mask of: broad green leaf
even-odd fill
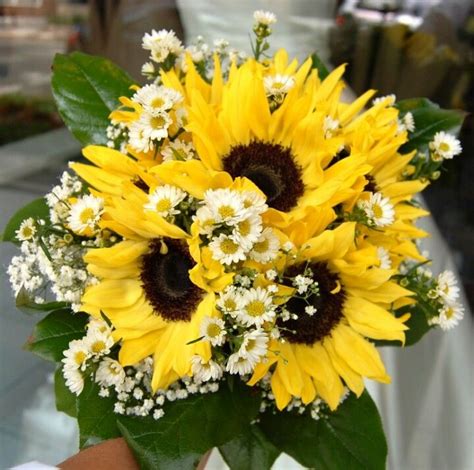
[[[230,441],[219,447],[220,453],[231,470],[246,470],[250,469],[269,470],[281,452],[270,442],[261,430],[258,425],[252,424],[241,434]]]
[[[400,148],[401,152],[406,153],[416,149],[423,150],[433,138],[437,132],[442,131],[458,134],[462,125],[465,116],[464,112],[457,110],[451,110],[443,109],[429,100],[424,98],[411,98],[413,99],[404,100],[397,102],[396,106],[402,115],[408,112],[412,113],[415,123],[415,131],[410,136],[410,140]]]
[[[81,338],[85,333],[85,328],[88,321],[88,316],[81,313],[74,313],[69,309],[61,309],[53,312],[37,323],[31,336],[25,346],[29,350],[47,360],[56,362],[60,362],[63,357],[63,351],[67,349],[70,341]]]
[[[157,421],[152,418],[119,417],[118,422],[121,432],[134,452],[142,468],[147,470],[174,469],[192,469],[204,453],[213,447],[222,445],[243,432],[258,413],[260,401],[260,397],[254,394],[254,390],[240,383],[233,384],[233,392],[227,384],[222,383],[218,392],[201,395],[194,395],[186,399],[167,404],[164,408],[165,415]]]
[[[376,407],[366,390],[358,400],[352,393],[339,407],[334,413],[330,413],[327,418],[323,418],[316,421],[307,415],[300,415],[285,412],[273,414],[269,412],[262,417],[260,425],[262,430],[271,442],[281,451],[287,453],[304,466],[321,470],[380,470],[385,469],[387,446],[380,418]]]
[[[67,307],[69,303],[56,301],[41,303],[37,303],[32,299],[27,290],[22,287],[18,293],[15,300],[15,304],[18,309],[29,315],[32,314],[36,314],[40,312],[49,312]]]
[[[49,209],[44,198],[38,198],[20,209],[13,215],[7,224],[1,237],[1,241],[8,241],[16,244],[20,244],[16,237],[16,232],[24,220],[30,217],[37,219],[38,218],[48,220],[49,216]]]
[[[106,440],[120,436],[120,432],[116,421],[117,415],[113,412],[116,399],[112,394],[110,397],[99,397],[100,386],[87,377],[84,388],[77,400],[77,416],[80,434],[80,449],[85,448]]]
[[[318,53],[314,53],[311,55],[312,63],[312,68],[316,68],[318,71],[318,76],[320,80],[324,80],[329,74],[330,73],[328,69],[324,63],[317,54]]]
[[[58,411],[63,412],[72,417],[77,417],[77,410],[76,405],[77,399],[76,395],[71,392],[66,385],[62,371],[62,367],[59,367],[56,371],[54,377],[55,398],[56,402],[56,407]]]
[[[108,119],[110,112],[119,107],[119,96],[130,96],[131,92],[130,87],[134,82],[124,71],[107,59],[76,52],[69,55],[56,54],[53,64],[52,89],[59,113],[67,126],[77,139],[83,144],[107,144],[106,129],[110,123]]]

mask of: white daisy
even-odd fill
[[[218,346],[224,344],[226,334],[225,325],[224,321],[222,319],[213,317],[205,316],[201,323],[200,331],[200,335],[204,337],[204,339],[210,342],[214,346]]]
[[[295,81],[293,77],[288,75],[277,74],[275,75],[271,75],[264,77],[264,86],[266,95],[270,97],[275,97],[273,96],[281,97],[289,92],[295,85]]]
[[[405,128],[408,132],[414,132],[415,130],[415,123],[413,115],[411,112],[408,112],[403,116],[402,121],[402,122]]]
[[[464,316],[464,307],[460,304],[455,304],[451,305],[445,305],[440,311],[439,316],[437,322],[441,328],[446,331],[451,329],[458,325]]]
[[[143,134],[143,138],[158,141],[164,139],[168,136],[168,129],[172,123],[172,119],[168,113],[162,111],[158,113],[154,114],[149,113],[145,111],[141,114],[139,119],[132,124],[131,129],[135,123],[139,123],[141,126]]]
[[[210,360],[206,362],[202,357],[198,355],[194,355],[191,359],[193,377],[196,382],[206,382],[210,380],[218,380],[222,377],[223,371],[220,365],[214,361]]]
[[[155,67],[152,62],[146,62],[146,63],[142,65],[141,70],[142,75],[147,76],[145,77],[150,77],[154,76],[155,72]]]
[[[72,205],[68,217],[67,222],[71,230],[81,235],[97,231],[97,225],[103,212],[103,199],[90,195],[85,195]]]
[[[148,202],[144,205],[144,209],[155,212],[162,217],[167,217],[179,214],[181,212],[176,208],[186,197],[186,192],[175,186],[164,184],[166,185],[158,186],[148,197]]]
[[[323,130],[325,138],[328,139],[332,137],[334,133],[339,127],[339,121],[330,117],[331,116],[326,116],[324,119],[323,126]]]
[[[387,106],[391,106],[395,104],[396,100],[396,95],[394,94],[391,94],[383,96],[374,99],[373,101],[373,105],[375,106],[381,103],[383,103]]]
[[[448,270],[446,270],[439,274],[437,278],[437,282],[436,293],[448,304],[454,304],[458,298],[460,293],[460,289],[457,285],[457,280],[453,272]]]
[[[27,241],[33,239],[37,231],[35,221],[34,219],[30,217],[22,221],[18,230],[16,230],[16,238],[20,241]]]
[[[195,150],[193,144],[178,139],[161,148],[161,153],[164,161],[171,161],[175,160],[186,161],[193,159],[195,156]]]
[[[158,115],[163,112],[170,110],[175,104],[181,102],[183,99],[182,95],[176,90],[166,87],[153,84],[148,84],[139,89],[133,96],[132,100],[142,105],[145,111],[153,115]]]
[[[229,236],[224,234],[222,234],[217,237],[213,238],[209,244],[213,259],[220,262],[225,265],[229,265],[246,259],[246,255],[244,249]]]
[[[268,343],[269,339],[267,334],[262,330],[258,329],[244,335],[244,339],[239,349],[238,354],[242,357],[249,360],[253,367],[260,362],[267,352],[268,348]]]
[[[201,206],[196,212],[195,216],[193,216],[193,221],[197,222],[199,227],[199,233],[210,236],[214,229],[217,222],[213,213],[207,206]]]
[[[369,200],[359,201],[358,205],[363,208],[367,216],[371,223],[378,227],[383,227],[391,225],[394,221],[395,217],[395,212],[393,206],[388,198],[383,197],[381,193],[377,192],[375,193],[371,193]]]
[[[264,213],[268,208],[265,197],[255,191],[244,191],[240,193],[240,197],[242,198],[245,209],[250,209],[253,213],[260,214]]]
[[[391,269],[392,265],[392,262],[390,258],[389,251],[385,248],[381,246],[380,246],[378,247],[377,248],[377,256],[380,262],[379,267],[382,269]]]
[[[63,375],[65,379],[65,384],[71,392],[79,396],[83,389],[84,385],[84,379],[81,373],[78,369],[68,368],[63,368]]]
[[[237,353],[233,353],[228,359],[226,366],[226,371],[233,375],[237,374],[242,375],[246,375],[252,373],[254,367],[253,366],[250,360],[241,356]]]
[[[269,262],[276,258],[280,245],[278,237],[276,236],[271,228],[265,228],[257,242],[253,245],[252,249],[249,254],[250,258],[260,263],[264,264]]]
[[[258,327],[262,326],[265,322],[272,321],[275,316],[275,307],[273,303],[272,297],[268,290],[260,287],[252,288],[244,292],[242,296],[243,305],[238,315],[238,319],[246,326],[250,326],[254,325]]]
[[[251,214],[250,216],[237,223],[234,228],[232,232],[231,237],[234,241],[243,247],[243,249],[247,251],[251,249],[254,244],[258,241],[261,235],[262,231],[262,221],[261,217],[257,214]]]
[[[78,340],[74,340],[69,343],[68,349],[63,352],[64,357],[61,362],[64,364],[64,369],[79,369],[84,370],[86,365],[87,360],[91,357],[91,353],[88,344],[82,339]]]
[[[146,124],[140,120],[133,121],[129,128],[129,144],[135,151],[147,153],[152,149],[154,145],[153,141],[149,138],[145,132]]]
[[[245,218],[248,214],[248,212],[244,206],[243,200],[239,192],[228,189],[218,189],[214,190],[207,190],[204,195],[204,204],[208,207],[217,223],[224,223],[228,225],[234,225]]]
[[[219,297],[216,303],[218,309],[227,314],[234,316],[238,315],[243,305],[243,299],[241,294],[233,287],[226,289],[225,293],[220,293]]]
[[[95,318],[92,318],[89,322],[87,326],[87,330],[97,330],[102,333],[110,334],[112,330],[110,326],[103,320]]]
[[[147,33],[143,36],[142,43],[143,49],[151,51],[151,56],[154,61],[158,63],[164,62],[170,54],[177,55],[183,50],[182,42],[175,35],[174,31],[168,31],[163,29],[157,32],[153,29],[151,33]]]
[[[115,360],[108,357],[105,357],[100,363],[96,372],[95,377],[96,382],[100,385],[104,387],[114,386],[119,387],[124,381],[126,376],[125,372],[123,368],[118,361]]]
[[[442,131],[436,133],[433,139],[429,144],[430,149],[432,150],[436,157],[434,159],[451,159],[462,152],[462,148],[460,142],[454,135]]]
[[[268,11],[258,10],[253,12],[253,17],[256,23],[267,26],[276,23],[277,19],[275,14]]]
[[[108,354],[114,343],[112,335],[107,331],[103,332],[97,329],[89,329],[84,340],[88,348],[92,355],[98,356]]]

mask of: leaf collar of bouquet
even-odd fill
[[[305,466],[336,468],[336,462],[363,462],[362,467],[381,468],[386,463],[386,443],[375,406],[364,389],[364,379],[391,382],[376,346],[413,344],[431,328],[451,329],[464,314],[454,274],[445,271],[436,277],[426,268],[429,254],[419,251],[419,240],[428,234],[416,227],[416,219],[427,215],[415,196],[438,177],[443,162],[462,151],[455,134],[464,118],[460,112],[442,110],[428,100],[397,101],[392,95],[371,100],[375,91],[368,91],[351,103],[341,101],[343,66],[329,74],[316,54],[300,65],[281,49],[273,57],[267,56],[274,14],[256,11],[251,59],[218,40],[213,50],[201,39],[185,49],[173,33],[162,31],[145,35],[143,44],[151,58],[141,71],[151,82],[139,88],[112,64],[81,54],[56,57],[52,86],[60,113],[71,130],[85,145],[87,164],[74,162],[49,194],[21,210],[7,225],[3,238],[20,244],[21,254],[14,257],[8,270],[19,308],[51,312],[39,322],[27,347],[60,365],[55,377],[58,409],[78,417],[82,446],[123,434],[143,468],[191,467],[207,450],[216,446],[232,469],[259,465],[269,469],[280,452],[287,452]],[[93,132],[77,116],[77,102],[69,98],[86,91],[71,89],[70,72],[87,88],[88,75],[107,77],[105,89],[79,110],[97,121]],[[297,443],[286,430],[295,425],[300,430]],[[348,431],[356,426],[362,431],[358,435]],[[184,441],[175,446],[177,433]]]

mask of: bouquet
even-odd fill
[[[150,52],[150,61],[142,67],[148,84],[140,86],[108,60],[79,53],[55,56],[52,85],[59,113],[73,134],[84,144],[84,161],[73,162],[50,193],[21,209],[6,226],[2,240],[18,244],[22,253],[12,259],[8,271],[18,307],[45,315],[37,324],[26,348],[57,365],[55,384],[57,409],[77,418],[82,448],[123,435],[143,469],[193,468],[205,453],[216,446],[231,469],[270,468],[280,453],[288,453],[305,467],[384,469],[388,449],[377,410],[364,386],[364,379],[391,382],[377,347],[411,345],[433,328],[449,329],[458,323],[464,314],[453,272],[430,273],[428,254],[420,249],[420,239],[429,235],[414,224],[427,213],[416,196],[441,174],[443,162],[462,152],[456,136],[464,118],[461,112],[442,109],[424,98],[396,101],[395,96],[375,97],[371,89],[351,103],[341,101],[343,65],[330,73],[315,53],[300,65],[283,50],[268,56],[273,14],[260,11],[254,13],[252,57],[231,49],[223,39],[210,46],[200,38],[186,49],[172,31],[153,31],[143,37],[143,47]]]

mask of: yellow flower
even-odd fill
[[[326,138],[323,128],[325,120],[330,114],[345,126],[360,109],[360,101],[354,107],[339,104],[339,97],[342,87],[342,67],[336,70],[322,82],[318,79],[316,71],[311,71],[311,61],[307,61],[297,71],[293,65],[289,69],[294,75],[291,88],[277,109],[272,110],[265,93],[264,78],[269,73],[267,69],[253,60],[249,60],[240,67],[232,66],[228,79],[224,84],[217,68],[212,85],[204,84],[190,62],[184,86],[176,84],[175,71],[163,74],[163,83],[175,87],[184,95],[188,113],[186,129],[192,135],[194,146],[203,166],[213,172],[228,172],[233,178],[245,177],[253,181],[266,195],[268,205],[286,217],[280,217],[282,225],[305,216],[307,208],[327,203],[333,206],[351,197],[359,188],[362,176],[370,170],[363,154],[354,155],[327,168],[329,163],[343,142],[336,132],[332,138]],[[284,70],[285,52],[280,52],[275,59],[276,68]]]
[[[297,252],[296,259],[292,254],[280,260],[279,271],[293,278],[311,270],[310,278],[318,283],[319,292],[311,295],[305,300],[296,296],[291,297],[284,305],[291,314],[298,316],[287,321],[278,320],[282,337],[278,340],[272,340],[266,360],[257,365],[249,384],[254,385],[271,371],[271,386],[279,409],[286,407],[292,396],[301,398],[304,404],[310,403],[318,396],[324,399],[333,410],[337,407],[344,392],[344,384],[359,396],[364,389],[364,377],[386,383],[390,381],[376,347],[366,338],[404,341],[405,318],[396,318],[383,307],[411,293],[389,280],[394,271],[376,268],[377,256],[373,247],[359,248],[354,245],[355,223],[345,223],[333,230],[326,230],[304,243]],[[315,307],[308,312],[304,309],[309,306]]]

